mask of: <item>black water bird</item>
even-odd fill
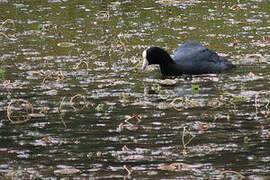
[[[233,63],[229,61],[225,58],[220,56],[215,52],[205,47],[200,44],[195,42],[190,41],[181,45],[175,53],[173,57],[172,57],[163,49],[159,47],[151,47],[145,50],[142,55],[144,59],[142,69],[144,70],[148,65],[155,64],[159,64],[162,75],[170,75],[175,76],[184,74],[195,75],[202,74],[221,73],[232,69],[236,67]]]

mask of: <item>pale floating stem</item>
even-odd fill
[[[130,176],[132,172],[131,168],[130,170],[125,164],[123,167],[128,173],[128,176]]]
[[[200,105],[200,102],[195,100],[191,100],[186,98],[175,98],[175,100],[174,98],[170,104],[174,109],[178,111],[183,111],[181,110],[185,109],[185,107],[181,107],[179,108],[175,105],[176,101],[181,101],[179,102],[185,103],[190,106],[192,107],[196,107],[196,106]]]
[[[129,149],[125,144],[122,148],[122,151],[128,151]]]
[[[119,41],[121,45],[124,49],[126,51],[127,51],[127,47],[123,41],[122,41],[120,37],[118,37]],[[126,38],[123,39],[127,42]]]
[[[51,73],[47,75],[43,78],[42,84],[44,85],[47,79],[51,77],[57,77],[58,82],[59,81],[63,81],[64,80],[64,76],[61,70],[60,74],[57,74]]]
[[[124,120],[124,123],[120,123],[118,126],[117,130],[120,131],[122,131],[127,123],[129,126],[133,126],[134,127],[140,123],[142,121],[138,114],[135,114],[131,116]],[[136,119],[137,123],[136,121],[136,124],[134,124],[128,121],[131,121],[132,119]]]
[[[87,62],[83,60],[81,60],[75,67],[74,69],[78,70],[76,69],[78,69],[80,65],[85,64],[86,66],[86,71],[88,74],[88,68],[89,66]]]
[[[239,176],[240,180],[241,180],[246,177],[244,176],[238,172],[229,170],[224,170],[226,171],[223,171],[219,174],[218,179],[220,179],[221,180],[224,174],[228,173],[235,174],[238,176]]]
[[[8,23],[10,23],[14,25],[15,27],[15,24],[13,20],[12,19],[8,19],[6,20],[0,25],[0,29],[1,29]],[[0,35],[2,35],[9,40],[11,39],[5,34],[6,33],[1,32],[0,31]]]
[[[64,127],[67,128],[67,126],[61,114],[62,110],[62,106],[65,99],[65,97],[63,97],[61,102],[58,108],[58,112],[60,116],[61,121]]]
[[[140,69],[141,69],[142,65],[143,65],[143,61],[141,60],[139,61],[138,61],[134,67],[135,70]]]
[[[182,137],[182,144],[185,150],[185,142],[184,138],[186,129],[186,127],[183,128]]]
[[[62,110],[62,105],[64,101],[65,97],[63,97],[58,109],[58,113],[61,114]]]
[[[175,100],[174,98],[170,104],[172,105],[172,107],[177,111],[182,111],[183,109],[184,108],[179,108],[175,106],[175,102],[178,101],[182,102],[185,100],[182,98],[175,98]]]
[[[257,116],[258,112],[258,100],[259,102],[258,96],[260,95],[256,94],[255,97],[255,101],[254,99],[255,103],[255,113]]]
[[[141,120],[138,116],[138,114],[134,114],[134,115],[126,119],[125,122],[129,124],[133,125],[133,124],[129,122],[131,120],[135,118],[137,121],[136,125],[137,123],[138,125],[141,121]]]
[[[270,110],[269,107],[270,101],[268,99],[268,102],[265,107],[268,111]]]
[[[104,17],[108,19],[110,18],[110,15],[108,11],[100,11],[95,15]]]
[[[201,122],[200,124],[199,122],[199,126],[201,130],[205,131],[209,129],[210,127],[211,126],[207,123],[205,123]]]
[[[118,126],[117,130],[120,131],[122,131],[124,128],[124,123],[120,123]]]
[[[217,99],[211,99],[210,102],[209,100],[207,105],[213,108],[218,108],[224,104],[219,100]]]
[[[2,35],[9,40],[11,39],[5,34],[6,33],[1,32],[0,31],[0,35]]]
[[[7,111],[7,116],[9,120],[12,124],[19,124],[24,123],[30,120],[31,118],[30,114],[32,114],[34,110],[34,108],[32,104],[28,101],[21,99],[14,99],[8,104]],[[27,113],[28,112],[28,107],[29,109],[30,109],[30,113],[28,113],[26,118],[27,119],[21,120],[19,120],[15,121],[11,119],[12,109],[11,110],[11,105],[15,103],[19,103],[17,102],[22,103],[24,103],[28,105],[28,106],[26,109]]]
[[[74,105],[76,103],[72,102],[75,101],[73,100],[79,97],[81,97],[83,100],[85,105],[80,109],[82,109],[87,106],[86,97],[80,94],[78,94],[74,95],[72,98],[71,96],[70,103],[70,104],[74,110],[78,110],[77,109]]]
[[[60,118],[62,123],[65,128],[67,128],[67,126],[61,114],[60,113]]]
[[[2,27],[4,26],[8,23],[10,23],[14,25],[15,27],[15,24],[13,20],[11,19],[6,19],[0,26],[0,28],[4,28]]]
[[[183,130],[182,136],[182,140],[183,148],[186,149],[186,147],[192,140],[195,136],[193,135],[188,131],[186,129],[186,127],[184,127]],[[191,139],[190,137],[186,143],[185,140],[185,135],[186,131],[188,132],[188,133],[191,137]]]

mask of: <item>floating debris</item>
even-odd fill
[[[54,173],[57,174],[67,175],[71,174],[75,174],[80,172],[80,170],[73,168],[68,168],[64,169],[54,170]]]
[[[100,11],[96,14],[98,18],[103,18],[107,20],[109,20],[110,16],[110,15],[109,11]]]
[[[186,127],[183,128],[182,137],[182,141],[183,149],[186,149],[186,147],[193,139],[194,138],[195,138],[194,134],[193,136],[192,133],[187,130],[186,131]],[[188,136],[188,140],[186,142],[185,140],[185,136]]]
[[[130,176],[132,172],[132,169],[128,167],[125,165],[123,167],[128,173],[127,177],[128,176]]]
[[[159,84],[166,86],[172,86],[176,84],[178,82],[176,80],[170,79],[163,79],[165,80],[161,80],[160,79]]]
[[[128,151],[129,149],[125,144],[122,148],[122,151]]]
[[[119,131],[119,132],[125,129],[123,128],[127,128],[126,129],[134,131],[138,129],[138,125],[141,121],[141,117],[137,114],[135,114],[127,118],[124,122],[125,123],[120,123],[118,126],[117,131]],[[129,121],[133,120],[134,118],[136,121],[136,123],[132,123]]]
[[[5,80],[3,83],[4,88],[6,88],[8,90],[13,89],[17,89],[22,88],[23,85],[21,84],[23,83],[16,80],[13,82],[12,82],[9,80]]]
[[[52,82],[53,80],[53,78],[57,78],[56,81],[63,81],[64,80],[64,76],[62,72],[61,72],[58,74],[56,74],[52,72],[53,73],[50,73],[43,78],[42,85],[45,85],[46,83],[47,80],[48,82],[49,78]]]
[[[88,67],[89,67],[87,62],[82,60],[75,66],[74,70],[75,68],[75,70],[80,69],[78,68],[84,64],[86,67],[85,67],[87,74],[88,72]]]
[[[61,102],[58,108],[58,112],[60,116],[61,122],[66,129],[67,127],[67,126],[61,114],[62,112],[62,106],[65,99],[65,97],[63,97]],[[73,106],[73,108],[74,108],[74,107]]]
[[[184,98],[180,97],[182,98],[177,98],[173,99],[171,103],[169,104],[177,111],[181,111],[185,109],[196,107],[201,107],[203,105],[202,102],[196,100],[192,100],[185,98]],[[179,103],[175,103],[178,101],[179,101]]]
[[[210,127],[209,123],[201,122],[199,124],[200,129],[204,131],[208,130]]]
[[[10,23],[14,25],[12,26],[15,26],[14,20],[10,19],[9,19],[5,20],[5,21],[1,23],[0,27],[0,31],[6,24]],[[4,34],[6,33],[0,32],[0,35],[3,35],[6,39],[10,40],[11,39],[7,36],[9,35]]]
[[[244,176],[238,172],[229,170],[225,170],[227,171],[223,171],[219,174],[218,179],[223,179],[224,175],[226,178],[226,174],[234,174],[238,176],[240,180],[244,179],[246,177]]]
[[[98,151],[96,154],[96,157],[102,157],[102,152]]]
[[[96,111],[101,112],[99,111],[104,111],[104,108],[105,104],[98,104],[95,109]]]
[[[29,101],[21,99],[14,99],[8,104],[7,111],[7,116],[9,120],[12,124],[19,124],[24,123],[30,120],[31,118],[30,114],[33,114],[34,108],[32,104]],[[11,119],[15,117],[23,118],[25,119],[13,120],[15,119]],[[12,117],[13,116],[11,115],[17,113],[22,113],[17,115],[16,115]],[[19,105],[19,107],[14,107],[17,105]]]
[[[207,105],[210,107],[215,108],[221,107],[223,104],[219,99],[210,99],[212,100],[208,101]]]
[[[192,165],[184,163],[171,163],[173,164],[165,165],[160,165],[158,168],[158,169],[168,171],[185,171],[189,170],[188,171],[194,168],[198,168],[202,167],[201,163],[200,165]]]
[[[140,123],[141,121],[141,119],[138,114],[134,114],[134,115],[130,117],[125,120],[126,123],[130,124],[134,125],[128,121],[131,121],[129,120],[136,119],[137,120],[136,125]]]
[[[77,45],[75,43],[65,42],[61,42],[57,44],[57,46],[66,48],[67,47],[71,47]]]
[[[85,108],[86,106],[87,108],[87,104],[86,97],[81,94],[78,94],[74,95],[72,98],[71,96],[70,103],[71,107],[75,110],[81,110]],[[80,100],[80,103],[76,103],[74,102],[76,98],[77,99],[80,98],[84,101],[83,102],[82,104]],[[77,108],[76,105],[80,105],[81,107],[78,106]]]

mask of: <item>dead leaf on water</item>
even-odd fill
[[[57,44],[57,46],[62,47],[70,47],[75,46],[75,43],[65,42],[61,42]]]
[[[73,168],[68,168],[64,169],[59,169],[54,171],[55,174],[60,174],[64,175],[73,174],[80,172],[80,170]]]
[[[163,79],[165,80],[161,80],[160,79],[159,84],[167,86],[172,86],[176,84],[178,82],[176,80],[170,79]]]

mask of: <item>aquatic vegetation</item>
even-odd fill
[[[249,139],[246,135],[243,139],[244,143],[248,143],[249,141]]]
[[[199,85],[192,85],[191,90],[196,93],[199,91]]]
[[[0,68],[1,79],[4,80],[5,80],[5,70],[1,69]]]

